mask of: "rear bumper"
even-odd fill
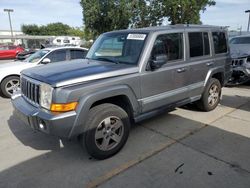
[[[36,107],[32,105],[27,101],[19,94],[17,94],[12,96],[12,104],[14,108],[13,115],[22,121],[33,129],[36,130],[49,134],[54,135],[59,137],[70,138],[70,133],[75,121],[76,117],[76,112],[73,112],[75,111],[59,114],[54,114],[49,111],[47,111],[38,107]]]

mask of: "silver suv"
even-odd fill
[[[102,34],[95,42],[87,54],[87,59],[69,63],[60,63],[28,69],[22,72],[21,83],[21,91],[12,96],[12,102],[15,109],[14,114],[34,129],[61,137],[71,138],[77,136],[82,136],[81,142],[86,148],[90,155],[98,159],[105,159],[115,154],[123,147],[127,140],[131,123],[140,121],[166,109],[171,109],[189,103],[195,102],[199,108],[205,111],[214,110],[220,101],[221,91],[231,74],[231,61],[229,55],[227,33],[225,29],[221,27],[191,25],[193,26],[175,25],[177,26],[157,27],[128,30],[115,31]]]

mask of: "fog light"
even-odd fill
[[[40,120],[39,123],[39,128],[43,130],[47,129],[46,128],[46,125],[44,121],[42,120]]]

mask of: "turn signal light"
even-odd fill
[[[77,106],[78,102],[70,102],[72,103],[60,104],[52,104],[50,110],[53,112],[67,112],[75,110]]]

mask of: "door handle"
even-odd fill
[[[205,65],[209,66],[213,66],[214,64],[214,62],[209,62]]]
[[[180,68],[176,70],[178,71],[176,72],[181,73],[186,71],[186,68]]]

